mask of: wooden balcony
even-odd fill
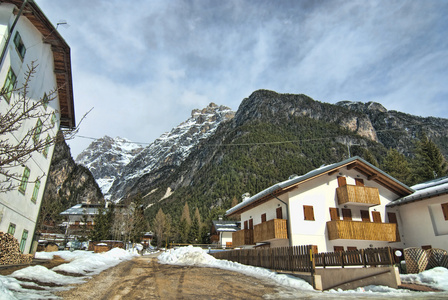
[[[340,239],[363,240],[369,240],[384,241],[395,242],[400,240],[397,234],[397,225],[393,223],[376,223],[356,221],[350,221],[336,220],[327,222],[327,226],[328,236],[329,240]]]
[[[275,239],[288,239],[287,230],[287,220],[283,219],[273,219],[266,222],[263,222],[254,226],[254,243],[267,241]]]
[[[339,205],[350,204],[354,204],[366,206],[372,206],[379,205],[380,201],[379,192],[377,188],[361,186],[351,185],[345,185],[336,189],[337,193],[338,201]]]
[[[254,245],[254,231],[249,229],[243,229],[232,233],[232,241],[233,247],[237,247],[245,245]]]

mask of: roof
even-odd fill
[[[227,210],[226,215],[229,216],[236,214],[240,214],[252,208],[290,191],[296,188],[298,185],[326,174],[331,175],[338,172],[341,168],[346,167],[348,170],[355,169],[366,176],[370,180],[372,180],[394,192],[399,196],[407,196],[415,191],[399,181],[361,158],[356,156],[334,164],[320,167],[305,174],[276,184],[262,191],[246,200]]]
[[[214,227],[217,232],[232,232],[240,230],[240,222],[236,221],[229,221],[217,220],[213,220],[212,222]]]
[[[94,215],[98,214],[98,208],[104,205],[94,205],[82,204],[78,204],[60,213],[62,215]]]
[[[409,196],[403,197],[388,204],[387,206],[390,207],[398,206],[410,203],[427,199],[446,194],[448,194],[448,176],[439,178],[412,186],[415,192]]]
[[[54,72],[56,79],[58,95],[60,107],[60,112],[61,116],[60,120],[62,128],[72,129],[76,127],[73,90],[72,81],[71,63],[70,48],[63,38],[38,6],[33,0],[29,0],[23,11],[22,16],[26,17],[43,36],[43,42],[51,45],[51,49],[53,53],[54,65]],[[23,5],[23,0],[2,0],[1,3],[10,3],[19,8]]]

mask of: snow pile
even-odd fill
[[[437,268],[430,269],[418,274],[400,275],[402,283],[414,283],[429,286],[441,290],[448,291],[448,269],[441,267],[435,267]]]
[[[187,247],[183,247],[176,249],[172,249],[165,252],[158,256],[159,261],[165,264],[184,265],[188,265],[204,267],[212,267],[241,273],[245,275],[267,280],[273,281],[281,285],[304,290],[313,291],[312,286],[305,281],[296,277],[286,275],[278,274],[267,269],[244,265],[239,263],[216,259],[212,256],[206,253],[206,251],[198,247],[189,246]]]
[[[138,255],[119,248],[115,248],[107,252],[101,253],[96,253],[81,250],[75,251],[39,252],[34,257],[41,259],[51,259],[55,256],[59,256],[69,262],[60,265],[50,270],[43,266],[31,266],[18,270],[7,276],[0,276],[0,299],[10,300],[23,299],[58,299],[51,292],[69,289],[69,285],[82,283],[86,281],[86,277],[78,277],[59,274],[57,271],[61,271],[74,274],[87,275],[94,275],[116,265],[125,260],[129,260]],[[37,290],[23,288],[20,284],[23,284]],[[39,282],[46,284],[39,286]]]

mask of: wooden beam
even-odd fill
[[[375,180],[378,176],[378,174],[376,173],[374,173],[368,176],[368,180]]]
[[[356,167],[357,167],[358,164],[356,163],[351,163],[353,164],[347,165],[347,170],[350,170]]]
[[[339,169],[336,169],[328,173],[329,177],[330,176],[334,174],[339,172]]]

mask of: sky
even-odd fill
[[[431,116],[448,118],[448,1],[442,0],[293,0],[264,1],[260,0],[135,0],[131,1],[105,0],[34,0],[53,24],[63,21],[69,26],[58,26],[58,30],[70,46],[76,117],[78,123],[86,112],[93,108],[80,125],[79,137],[68,142],[74,158],[93,141],[84,137],[99,138],[106,136],[126,138],[134,142],[149,143],[190,117],[192,109],[205,108],[211,102],[237,110],[242,100],[258,89],[267,89],[282,93],[305,94],[318,101],[333,103],[344,100],[381,103],[386,108],[424,117]]]

